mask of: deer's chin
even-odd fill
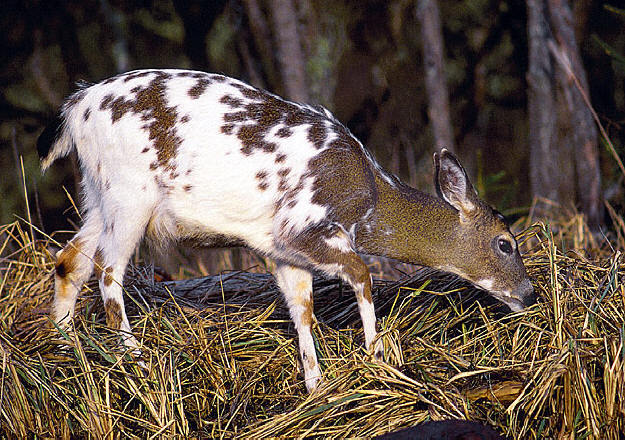
[[[520,301],[513,298],[507,297],[509,298],[496,298],[498,299],[506,305],[514,312],[519,312],[524,310],[525,308],[524,304]]]
[[[517,312],[522,311],[536,302],[536,296],[533,291],[533,287],[528,279],[524,280],[519,286],[518,288],[511,292],[510,290],[498,290],[494,289],[494,280],[490,279],[483,279],[472,283],[482,289],[487,291],[491,296],[508,306],[513,312]]]
[[[493,297],[506,305],[510,308],[512,312],[518,312],[522,311],[527,308],[530,304],[526,303],[521,299],[511,295],[509,291],[490,291],[489,294]]]

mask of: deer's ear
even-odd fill
[[[446,149],[442,149],[440,154],[434,153],[435,175],[435,184],[436,190],[439,196],[448,203],[463,214],[468,216],[475,210],[478,200],[477,194],[468,178],[466,172],[455,156]]]

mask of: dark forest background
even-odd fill
[[[78,201],[76,160],[59,161],[42,177],[35,146],[38,134],[79,80],[95,82],[129,69],[158,67],[189,68],[224,73],[295,100],[321,104],[333,111],[375,155],[382,165],[416,187],[432,192],[432,152],[444,145],[456,151],[481,195],[508,215],[559,215],[563,212],[583,212],[592,228],[609,227],[614,215],[623,211],[623,132],[625,101],[625,13],[616,1],[564,0],[438,0],[347,1],[343,0],[268,0],[196,1],[148,0],[125,2],[111,0],[25,1],[6,0],[0,8],[0,57],[0,223],[30,216],[34,225],[49,233],[61,229],[73,229],[79,220],[70,200]],[[595,121],[600,121],[610,142],[602,134]]]

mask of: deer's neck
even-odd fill
[[[452,243],[457,233],[458,215],[456,211],[438,198],[414,189],[398,182],[394,185],[380,176],[376,176],[375,181],[377,197],[368,216],[357,225],[356,243],[360,252],[388,257],[406,262],[440,268],[445,267],[445,257],[453,247]]]

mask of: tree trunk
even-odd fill
[[[559,86],[563,91],[563,97],[568,110],[565,117],[570,120],[572,131],[569,138],[572,142],[577,184],[577,200],[590,225],[594,228],[602,222],[601,181],[597,134],[597,130],[590,110],[586,105],[582,93],[589,97],[589,90],[585,73],[575,35],[574,23],[571,9],[566,0],[548,0],[550,14],[555,36],[555,43],[550,45],[558,62],[556,71]],[[578,81],[574,82],[574,76]]]
[[[292,0],[271,0],[269,3],[273,25],[273,32],[277,50],[277,58],[284,86],[284,91],[288,98],[300,102],[307,102],[309,97],[306,83],[305,62],[297,27],[298,21],[297,11]]]
[[[438,5],[436,0],[420,0],[417,9],[417,16],[420,23],[423,49],[426,93],[428,97],[428,112],[437,151],[444,147],[455,152],[454,136],[450,119],[449,101],[444,70],[444,46]]]
[[[602,221],[600,190],[600,175],[596,128],[590,111],[585,104],[582,93],[588,94],[586,77],[575,38],[571,10],[567,2],[562,0],[527,0],[529,49],[528,98],[531,186],[533,195],[551,200],[564,208],[578,204],[593,229]]]
[[[259,5],[257,0],[243,0],[248,26],[252,36],[253,44],[256,54],[260,61],[266,83],[274,87],[279,83],[274,63],[274,57],[272,52],[271,32],[265,16]],[[257,84],[252,84],[259,87],[261,83]]]
[[[532,195],[542,197],[561,203],[561,194],[560,181],[564,176],[569,177],[570,162],[567,156],[559,151],[560,144],[554,142],[554,136],[556,132],[557,118],[555,98],[554,69],[547,44],[550,37],[550,29],[547,19],[545,8],[545,0],[527,0],[528,10],[529,70],[527,78],[529,87],[528,92],[529,139],[530,147],[530,176]],[[568,166],[559,162],[564,159]]]

